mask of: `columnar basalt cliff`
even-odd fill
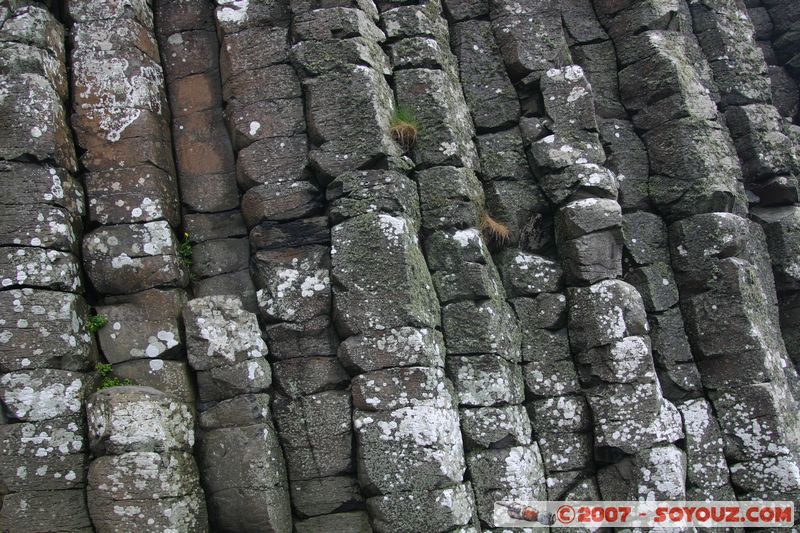
[[[493,503],[502,500],[800,500],[800,2],[787,0],[5,0],[0,12],[0,532],[99,532],[454,533],[500,532]]]

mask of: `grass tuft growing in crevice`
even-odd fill
[[[97,390],[101,390],[113,387],[133,385],[133,382],[127,378],[120,380],[119,377],[113,375],[113,369],[111,364],[105,363],[97,363],[95,369],[101,378],[101,382]]]
[[[402,106],[397,106],[394,111],[390,121],[390,132],[394,140],[402,147],[405,152],[410,152],[416,142],[419,124],[412,112],[408,109]]]
[[[481,218],[480,229],[486,239],[493,243],[500,245],[504,244],[508,241],[510,233],[508,226],[494,219],[488,213],[484,213]]]
[[[108,322],[108,318],[104,315],[89,315],[87,325],[87,330],[91,333],[95,333],[104,327]]]

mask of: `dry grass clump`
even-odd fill
[[[497,244],[503,244],[508,241],[510,233],[509,228],[504,224],[493,219],[488,213],[484,213],[481,219],[480,229],[486,239]]]
[[[412,112],[405,107],[397,106],[393,114],[390,123],[390,132],[395,141],[402,147],[405,152],[408,152],[412,149],[417,137],[417,133],[419,125]]]

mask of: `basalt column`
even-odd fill
[[[677,3],[649,2],[628,6],[594,2],[600,18],[615,42],[619,61],[622,101],[643,133],[650,161],[650,196],[655,207],[670,224],[671,259],[680,292],[680,300],[695,361],[720,426],[733,487],[740,498],[790,497],[797,492],[797,426],[795,401],[791,389],[791,377],[784,372],[788,360],[778,326],[772,271],[764,262],[765,238],[760,226],[745,219],[747,207],[743,192],[743,173],[727,128],[717,120],[717,88],[711,76],[725,73],[724,63],[709,67],[693,34],[687,32],[685,13]],[[784,475],[767,479],[765,472],[779,463]],[[720,87],[723,100],[734,97],[734,93]],[[753,74],[749,67],[741,69],[743,78]],[[701,12],[696,22],[704,23]],[[725,39],[711,41],[724,45]],[[687,428],[693,419],[686,417]]]
[[[220,51],[214,20],[214,4],[212,0],[172,1],[162,0],[156,3],[156,24],[172,118],[172,133],[181,201],[184,213],[182,241],[185,255],[189,255],[192,290],[195,296],[226,294],[239,296],[250,311],[256,311],[255,291],[249,272],[250,251],[246,229],[239,206],[240,201],[235,175],[235,161],[231,142],[223,120]]]
[[[472,491],[464,481],[463,449],[453,389],[444,373],[444,352],[439,325],[439,308],[433,290],[433,284],[418,242],[420,222],[419,199],[415,184],[402,171],[410,167],[389,135],[390,119],[395,104],[385,76],[391,72],[381,45],[386,35],[376,27],[377,9],[366,2],[360,8],[349,7],[322,9],[295,15],[295,59],[305,75],[306,112],[312,149],[310,157],[318,178],[326,184],[330,204],[333,305],[335,326],[343,342],[339,345],[338,358],[352,375],[353,424],[356,438],[356,469],[374,531],[451,531],[471,522],[474,512]]]
[[[185,301],[186,267],[178,253],[179,240],[175,234],[181,218],[169,125],[169,115],[158,48],[153,33],[153,17],[149,4],[79,0],[68,2],[67,13],[71,21],[72,50],[71,61],[73,107],[72,124],[82,153],[81,160],[87,197],[90,230],[83,239],[83,260],[97,312],[109,321],[97,334],[105,361],[114,365],[114,373],[139,385],[152,386],[192,403],[194,397],[179,328],[180,310]]]
[[[43,5],[20,1],[12,7],[0,7],[0,226],[0,412],[0,529],[11,532],[92,532],[84,491],[88,461],[82,401],[89,384],[86,373],[96,356],[96,346],[86,328],[87,310],[78,255],[85,211],[82,185],[73,177],[78,167],[65,109],[69,86],[65,66],[65,29]]]
[[[526,406],[533,426],[533,435],[541,451],[549,500],[598,498],[593,471],[591,426],[588,406],[582,393],[569,349],[563,270],[555,255],[552,210],[526,159],[526,148],[546,133],[540,112],[531,107],[523,92],[521,101],[507,71],[490,22],[479,18],[489,13],[489,3],[480,3],[469,6],[454,2],[445,2],[452,30],[451,45],[457,57],[463,89],[476,131],[481,167],[479,172],[487,198],[483,223],[484,233],[495,255],[506,297],[519,318],[520,354],[525,385]],[[557,20],[546,14],[539,27],[558,30]],[[507,229],[507,236],[493,230],[485,217],[490,217]]]
[[[476,508],[481,525],[497,527],[494,507],[496,501],[544,499],[546,493],[541,454],[531,436],[530,421],[524,407],[524,385],[520,360],[520,338],[514,313],[509,304],[485,238],[480,232],[481,220],[487,216],[483,191],[476,175],[480,165],[468,109],[461,88],[456,60],[449,48],[449,33],[440,2],[432,1],[416,6],[404,6],[386,10],[381,15],[394,70],[393,75],[398,104],[411,111],[419,122],[419,133],[410,153],[417,167],[413,175],[419,189],[422,213],[424,248],[441,306],[442,323],[446,352],[446,372],[457,392],[462,436],[467,454],[467,476],[475,493]]]

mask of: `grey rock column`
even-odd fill
[[[764,264],[765,237],[760,227],[737,215],[747,213],[741,193],[742,171],[726,129],[715,120],[717,93],[711,76],[736,74],[721,63],[714,72],[705,65],[693,35],[674,30],[665,14],[678,12],[677,7],[648,3],[621,9],[595,1],[595,5],[608,19],[607,28],[616,27],[614,37],[621,65],[625,65],[619,76],[624,105],[634,114],[633,122],[647,131],[644,136],[651,162],[651,198],[670,223],[671,260],[680,291],[680,300],[695,361],[719,423],[725,443],[724,451],[734,489],[740,498],[767,497],[770,491],[783,490],[786,496],[796,491],[792,475],[781,481],[781,488],[758,483],[766,464],[791,461],[796,449],[797,426],[795,416],[776,405],[793,405],[792,385],[784,372],[787,358],[777,325],[773,279],[769,266]],[[771,425],[768,431],[754,426],[749,413],[762,412]],[[719,95],[730,103],[743,96],[722,88]],[[764,447],[759,438],[767,432],[774,446]],[[685,191],[676,202],[663,202],[681,189]],[[663,180],[661,176],[684,179],[685,185]],[[745,77],[753,72],[751,67],[741,69]],[[736,433],[736,441],[749,443],[735,446],[731,438]],[[670,69],[685,76],[666,76]],[[682,200],[695,198],[691,206]],[[739,90],[754,91],[758,85]],[[685,68],[691,61],[697,68]],[[715,342],[708,335],[713,329]]]
[[[175,233],[181,218],[169,123],[170,112],[166,96],[158,46],[153,33],[153,15],[148,2],[125,3],[77,0],[67,4],[67,14],[71,21],[71,65],[73,106],[72,123],[82,155],[89,219],[97,227],[83,239],[83,262],[90,285],[96,295],[96,311],[108,318],[108,324],[98,332],[100,348],[117,375],[140,385],[153,386],[191,403],[194,395],[185,360],[179,326],[179,314],[186,297],[182,288],[187,284],[186,264],[178,252],[179,239]]]
[[[83,418],[83,399],[90,382],[86,373],[97,354],[93,336],[86,331],[88,308],[82,295],[84,290],[78,253],[85,209],[82,185],[73,177],[78,167],[64,106],[69,93],[65,61],[64,27],[41,4],[22,2],[13,7],[0,7],[0,85],[3,95],[0,134],[0,258],[0,464],[0,528],[10,532],[92,531],[85,495],[88,449]]]
[[[167,530],[185,533],[202,533],[208,531],[205,499],[199,481],[197,467],[191,452],[194,442],[194,424],[191,405],[175,399],[149,387],[113,387],[97,392],[89,398],[86,407],[91,451],[95,457],[89,469],[87,491],[90,512],[95,531],[99,533],[126,531],[161,532]]]
[[[256,315],[243,309],[240,298],[221,295],[197,298],[190,301],[184,312],[189,363],[197,373],[200,435],[198,450],[200,477],[207,494],[210,522],[218,531],[289,533],[292,525],[285,463],[272,420],[268,390],[272,382],[272,373],[266,358],[268,348],[263,340]]]
[[[252,311],[256,309],[255,289],[248,270],[250,254],[245,226],[239,205],[234,153],[223,117],[220,48],[215,29],[213,1],[172,2],[163,0],[156,3],[156,26],[172,116],[172,134],[181,201],[185,215],[183,220],[184,240],[192,243],[190,271],[193,291],[196,296],[231,294],[240,296],[248,309]],[[229,53],[237,57],[236,50]]]
[[[420,193],[424,249],[441,307],[446,356],[445,369],[458,395],[461,434],[466,452],[467,474],[474,492],[478,519],[484,527],[497,527],[493,503],[505,500],[537,500],[546,498],[544,470],[538,445],[531,437],[530,421],[524,407],[524,386],[519,347],[520,337],[514,312],[507,302],[501,279],[479,228],[486,211],[484,193],[476,173],[481,164],[474,138],[475,132],[461,84],[474,90],[466,95],[470,102],[492,97],[484,108],[488,113],[476,119],[482,127],[501,127],[517,120],[519,111],[514,92],[509,82],[498,91],[491,83],[499,73],[495,64],[478,86],[477,73],[460,68],[450,49],[449,30],[439,1],[384,10],[381,16],[391,57],[398,104],[410,109],[420,122],[419,134],[411,154],[417,168],[413,175]],[[459,80],[459,71],[472,77]]]
[[[798,325],[795,310],[800,277],[792,273],[796,255],[792,250],[800,244],[793,234],[798,200],[797,177],[800,172],[797,147],[786,131],[787,126],[776,107],[772,105],[773,95],[769,73],[762,51],[755,43],[755,29],[742,5],[721,5],[707,0],[692,3],[694,30],[709,62],[720,94],[720,107],[724,108],[727,121],[742,167],[753,217],[764,226],[773,267],[781,312],[781,324],[788,350],[796,366],[800,357],[793,334]]]

